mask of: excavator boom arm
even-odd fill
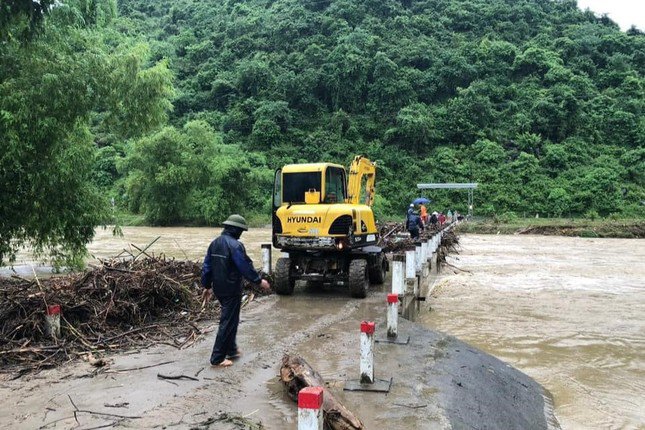
[[[348,187],[348,194],[347,203],[354,204],[361,204],[360,200],[361,194],[361,186],[364,178],[366,179],[365,186],[365,205],[372,206],[374,201],[376,164],[363,156],[357,155],[351,163],[349,170]]]

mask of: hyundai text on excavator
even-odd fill
[[[277,259],[275,270],[274,288],[278,294],[292,295],[297,280],[311,281],[326,284],[347,285],[352,297],[365,298],[370,284],[382,284],[388,269],[388,262],[381,248],[376,245],[379,238],[372,207],[374,199],[376,164],[361,156],[356,156],[350,166],[348,179],[344,166],[330,163],[290,164],[276,171],[273,198],[273,245],[289,256]]]

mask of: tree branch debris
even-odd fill
[[[20,376],[27,373],[57,366],[84,356],[98,357],[102,353],[144,347],[164,343],[181,350],[191,345],[203,334],[196,322],[219,317],[219,303],[214,299],[203,309],[200,284],[201,263],[171,259],[147,254],[145,246],[138,254],[123,258],[107,259],[83,273],[34,280],[18,277],[0,278],[0,373],[14,373]],[[60,339],[50,339],[45,330],[46,304],[59,304],[62,310]],[[258,296],[267,293],[245,282],[245,294]]]

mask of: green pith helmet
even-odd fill
[[[234,214],[229,216],[227,220],[223,222],[223,226],[224,225],[232,226],[240,228],[245,231],[249,230],[248,229],[248,225],[247,222],[244,217],[238,214]]]

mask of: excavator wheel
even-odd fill
[[[352,298],[366,298],[369,286],[368,265],[366,260],[360,259],[355,259],[350,262],[349,269],[349,287]]]
[[[289,295],[293,294],[294,289],[295,285],[295,281],[291,275],[291,260],[288,258],[279,258],[276,263],[274,275],[274,287],[277,294],[282,295]]]
[[[385,280],[388,263],[383,253],[379,253],[375,258],[374,264],[370,266],[369,271],[369,280],[371,284],[379,285],[383,284]]]

